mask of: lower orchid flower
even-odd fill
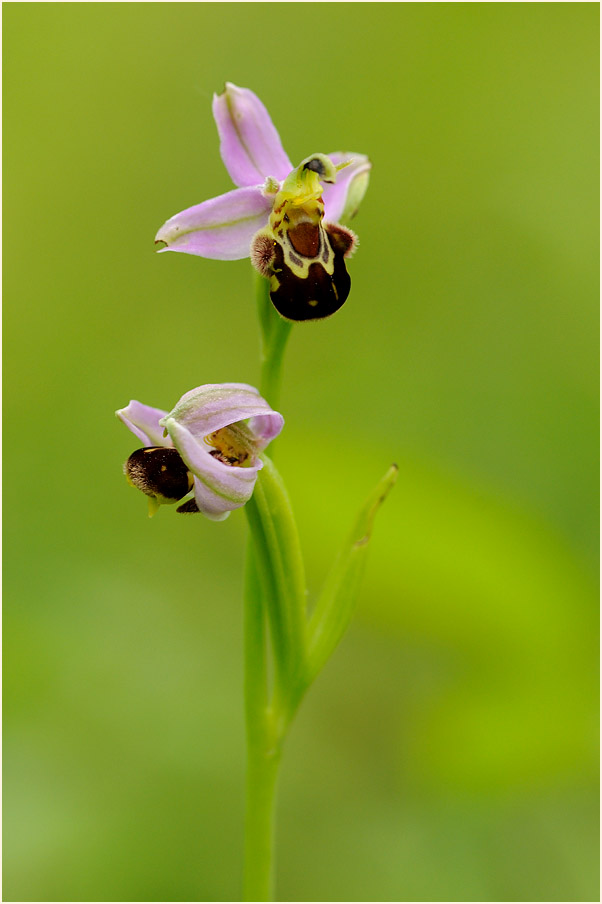
[[[252,495],[258,472],[264,466],[259,455],[280,432],[284,422],[283,417],[272,409],[255,388],[246,384],[229,383],[204,385],[185,393],[170,413],[133,401],[115,413],[144,445],[130,456],[123,467],[128,481],[148,496],[150,517],[156,512],[161,504],[175,504],[191,494],[176,510],[181,513],[201,512],[212,520],[223,521],[231,511],[244,505]]]
[[[284,150],[277,132],[264,105],[252,91],[227,83],[223,94],[214,96],[213,112],[220,138],[220,151],[225,165],[238,188],[185,210],[169,219],[157,233],[155,241],[166,244],[162,251],[178,251],[213,259],[232,260],[250,257],[254,267],[270,281],[270,297],[278,312],[289,321],[321,319],[335,312],[345,301],[351,288],[345,262],[355,248],[356,236],[337,221],[351,218],[357,210],[367,188],[371,164],[366,155],[338,152],[329,155],[313,154],[294,169]]]

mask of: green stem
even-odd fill
[[[245,703],[248,755],[246,797],[244,900],[249,901],[270,901],[274,832],[273,827],[275,790],[282,742],[300,696],[299,689],[306,673],[307,622],[305,614],[305,581],[298,537],[286,491],[275,468],[267,456],[263,456],[264,466],[258,477],[253,496],[245,506],[251,533],[247,566],[245,602]],[[269,624],[273,659],[272,693],[270,698],[267,679],[267,647],[266,620]]]
[[[273,858],[275,793],[280,759],[279,749],[266,750],[258,746],[249,748],[246,785],[247,805],[245,824],[245,855],[244,902],[266,902],[272,900],[273,890]]]
[[[247,765],[244,864],[244,901],[271,901],[274,796],[279,757],[272,741],[271,716],[268,704],[265,619],[260,580],[252,545],[247,560],[245,606],[245,703],[248,761]]]
[[[397,466],[392,466],[375,488],[360,513],[326,581],[309,622],[307,617],[305,579],[298,534],[286,489],[271,459],[262,455],[263,467],[258,475],[253,495],[245,506],[250,528],[245,591],[245,705],[247,748],[244,889],[244,901],[270,901],[272,893],[275,795],[282,745],[289,726],[305,692],[332,653],[350,621],[360,583],[375,514],[396,480]],[[278,407],[284,353],[292,324],[279,317],[269,299],[269,282],[257,276],[256,296],[261,335],[261,394],[274,409]]]
[[[256,745],[262,738],[265,731],[265,723],[268,706],[268,694],[265,625],[265,616],[262,600],[261,584],[253,548],[249,545],[246,569],[244,621],[245,656],[245,703],[247,735],[250,745]]]
[[[251,532],[248,551],[245,592],[245,705],[247,757],[244,869],[244,901],[268,901],[272,900],[275,792],[280,758],[280,739],[277,734],[274,710],[279,710],[282,690],[286,684],[284,671],[290,661],[287,652],[291,642],[290,605],[284,608],[280,604],[280,583],[276,575],[272,556],[279,553],[265,491],[261,488],[246,506]],[[269,281],[256,275],[256,296],[261,335],[261,373],[260,392],[273,408],[278,407],[284,351],[292,325],[278,316],[269,298]],[[267,674],[267,650],[266,621],[268,617],[274,657],[273,700],[270,704]]]
[[[292,323],[283,319],[276,311],[269,297],[269,281],[256,273],[256,300],[261,333],[261,369],[260,392],[273,408],[278,408],[282,373],[282,367],[285,349],[292,327]]]

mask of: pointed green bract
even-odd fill
[[[324,585],[313,613],[308,620],[305,611],[306,590],[303,563],[297,530],[287,493],[281,478],[270,459],[263,454],[264,467],[260,474],[254,495],[246,506],[256,558],[257,572],[268,619],[275,670],[274,698],[271,710],[277,739],[282,742],[288,725],[306,691],[335,649],[350,622],[359,590],[375,516],[397,478],[398,468],[394,464],[379,482],[360,511]]]
[[[327,578],[310,620],[309,633],[307,685],[311,683],[325,664],[338,644],[350,621],[355,605],[364,568],[375,515],[396,481],[398,473],[398,466],[393,464],[378,484],[360,512]]]

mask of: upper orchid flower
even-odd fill
[[[354,249],[357,240],[351,231],[337,224],[339,220],[351,218],[356,212],[367,188],[371,164],[365,155],[346,152],[310,155],[295,169],[284,150],[277,132],[264,105],[252,91],[227,83],[224,92],[213,99],[213,112],[219,134],[221,156],[232,179],[238,188],[185,210],[168,220],[157,233],[155,241],[165,243],[164,251],[178,251],[213,259],[232,260],[249,257],[257,270],[270,280],[270,297],[280,314],[291,321],[319,319],[335,312],[346,300],[351,285],[344,261]]]
[[[153,515],[161,504],[175,503],[194,491],[193,496],[178,507],[177,512],[201,512],[214,521],[224,520],[232,510],[242,506],[251,498],[258,472],[264,465],[258,455],[280,431],[284,422],[280,414],[272,410],[254,387],[245,384],[229,383],[203,385],[185,394],[170,413],[133,401],[115,413],[145,446],[130,456],[124,467],[127,480],[149,497],[149,516]]]

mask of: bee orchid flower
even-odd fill
[[[171,504],[185,500],[176,510],[181,513],[201,512],[211,520],[223,521],[232,510],[243,506],[252,495],[258,472],[264,466],[259,455],[281,430],[284,422],[282,416],[271,408],[254,387],[245,384],[229,383],[204,385],[185,393],[170,413],[133,400],[116,414],[144,445],[127,459],[124,470],[129,483],[142,491],[148,497],[150,517],[154,514],[161,504]]]
[[[237,188],[182,211],[169,219],[157,233],[155,241],[166,245],[160,251],[177,251],[212,259],[235,260],[250,257],[254,267],[270,281],[270,297],[278,312],[287,319],[295,321],[320,319],[335,312],[346,300],[351,286],[345,262],[355,248],[356,236],[338,221],[350,219],[356,212],[367,188],[371,164],[365,155],[346,152],[311,155],[294,168],[282,146],[279,136],[264,105],[252,91],[226,82],[225,91],[213,98],[213,113],[219,134],[221,158]]]

